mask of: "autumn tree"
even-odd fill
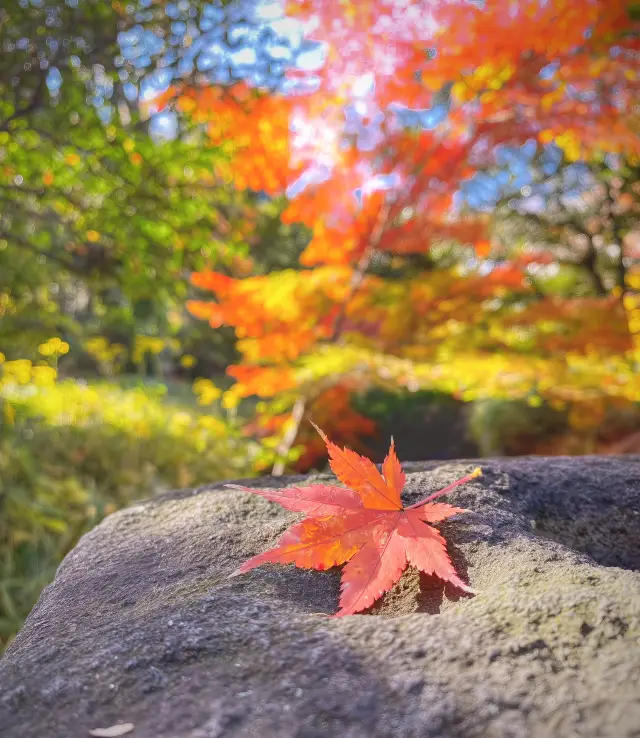
[[[638,26],[626,2],[605,0],[545,3],[500,1],[482,6],[458,0],[449,3],[385,2],[366,4],[300,0],[287,7],[318,43],[317,62],[290,69],[287,95],[240,83],[229,88],[193,85],[175,89],[167,101],[206,127],[212,143],[231,140],[235,185],[291,198],[282,220],[304,224],[313,235],[296,268],[236,279],[218,271],[194,273],[193,284],[214,294],[215,301],[191,301],[190,310],[215,326],[234,326],[243,361],[228,371],[238,381],[226,398],[228,405],[253,394],[265,400],[259,421],[269,433],[281,429],[280,458],[306,433],[300,420],[311,415],[341,441],[368,428],[348,407],[351,392],[369,386],[440,389],[466,400],[488,397],[521,398],[575,409],[611,403],[635,403],[640,397],[637,377],[639,317],[637,247],[633,243],[638,214]],[[524,237],[510,237],[515,219],[535,229]],[[516,172],[507,163],[528,150],[531,161]],[[585,173],[573,189],[561,179],[581,171]],[[492,215],[476,194],[489,190]],[[311,463],[315,449],[308,445],[305,463]],[[571,189],[579,208],[566,202]]]
[[[150,116],[144,93],[154,89],[177,66],[189,45],[189,31],[199,4],[192,3],[181,9],[169,2],[104,3],[100,0],[16,2],[0,8],[0,347],[6,358],[32,358],[43,341],[58,335],[72,345],[65,365],[83,370],[89,366],[108,373],[124,363],[143,365],[146,353],[154,357],[163,345],[177,346],[176,339],[208,367],[228,363],[231,343],[219,334],[217,346],[200,338],[197,327],[185,333],[184,302],[189,296],[186,275],[213,263],[229,265],[248,251],[248,243],[273,220],[253,193],[240,191],[214,176],[211,165],[229,158],[221,148],[203,144],[203,137],[189,121],[162,121]]]

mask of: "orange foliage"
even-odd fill
[[[335,439],[362,452],[369,452],[363,439],[375,435],[376,429],[375,422],[353,409],[350,401],[352,393],[358,389],[356,383],[346,381],[330,387],[318,395],[310,405],[308,416],[321,425],[332,428],[332,434]],[[326,448],[321,438],[307,427],[303,427],[300,432],[297,442],[303,446],[303,453],[294,465],[298,471],[306,471],[319,465],[326,456]]]
[[[197,122],[208,122],[207,131],[213,145],[221,147],[233,156],[233,171],[225,171],[221,164],[218,173],[223,180],[232,178],[237,188],[260,190],[273,194],[280,192],[286,188],[290,172],[290,157],[288,132],[290,111],[287,101],[260,94],[242,82],[232,88],[206,87],[184,91],[177,99],[177,106],[181,111],[190,113]]]
[[[252,90],[246,85],[178,90],[165,97],[207,127],[212,144],[230,153],[233,167],[217,173],[238,187],[292,195],[282,221],[305,223],[313,235],[300,260],[304,268],[251,277],[249,264],[240,280],[213,272],[193,275],[193,285],[214,292],[216,302],[190,301],[188,310],[216,326],[234,326],[244,364],[232,369],[238,397],[298,392],[337,408],[323,423],[334,430],[349,414],[345,404],[352,387],[374,382],[433,385],[439,367],[458,367],[439,383],[466,399],[473,395],[488,361],[500,368],[486,375],[487,393],[538,391],[542,396],[581,399],[586,391],[640,400],[640,385],[627,375],[633,335],[640,336],[639,304],[629,309],[630,281],[624,303],[620,293],[557,298],[539,292],[531,269],[553,264],[556,256],[539,248],[526,252],[512,247],[495,262],[488,217],[460,215],[455,196],[461,182],[492,163],[496,144],[521,145],[530,139],[559,145],[567,162],[618,152],[636,164],[640,158],[639,120],[638,27],[631,23],[624,0],[496,0],[483,6],[466,1],[383,0],[362,3],[355,0],[289,0],[289,11],[306,22],[309,37],[326,43],[327,57],[316,93],[289,97]],[[426,109],[439,101],[449,106],[448,117],[432,129],[402,126],[392,105]],[[409,270],[411,258],[423,256],[428,267],[421,274],[388,279],[368,274],[374,253],[383,263]],[[468,256],[436,270],[428,259],[434,247],[454,242],[467,249]],[[319,450],[310,442],[302,463],[313,463]],[[312,357],[321,351],[327,366],[320,371]],[[346,110],[358,117],[359,134],[347,120]],[[362,419],[355,419],[348,436],[362,430]],[[360,139],[363,129],[369,137],[365,146]]]

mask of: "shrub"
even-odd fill
[[[219,416],[207,414],[193,406],[167,398],[163,388],[136,387],[124,388],[105,382],[90,384],[70,380],[55,382],[55,374],[25,362],[6,362],[0,369],[0,445],[0,650],[12,637],[35,602],[43,586],[50,582],[60,561],[82,534],[115,509],[168,488],[190,486],[227,478],[249,476],[259,448],[242,436],[236,424]]]

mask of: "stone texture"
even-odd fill
[[[450,494],[449,500],[475,512],[440,525],[458,569],[480,593],[472,598],[410,570],[369,614],[333,620],[325,616],[336,611],[339,575],[270,565],[233,579],[226,578],[242,561],[272,545],[295,516],[260,498],[215,486],[169,494],[114,514],[78,542],[0,663],[0,734],[5,738],[70,738],[119,723],[133,722],[132,738],[342,737],[489,738],[638,738],[640,730],[640,458],[539,458],[484,461],[484,476]],[[410,464],[405,498],[410,504],[472,469],[472,462]],[[271,479],[252,482],[267,487]]]

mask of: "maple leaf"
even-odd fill
[[[433,500],[481,474],[478,469],[410,507],[403,508],[400,495],[406,478],[396,454],[393,439],[380,473],[372,461],[346,448],[342,450],[330,441],[320,429],[315,426],[326,444],[333,472],[346,487],[318,484],[280,489],[256,489],[233,485],[227,487],[257,494],[291,511],[305,513],[306,518],[287,529],[276,547],[249,559],[232,576],[239,575],[265,563],[294,564],[299,567],[323,570],[343,564],[339,616],[353,614],[365,609],[396,583],[409,563],[426,574],[434,575],[469,593],[475,592],[459,578],[447,553],[445,539],[430,523],[435,523],[467,510]]]

